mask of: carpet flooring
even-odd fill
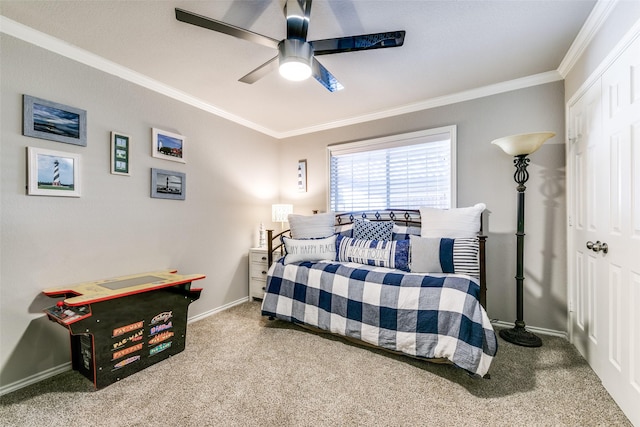
[[[539,348],[523,348],[500,340],[498,352],[490,371],[491,379],[472,377],[462,370],[450,365],[435,364],[354,344],[335,336],[315,333],[281,321],[270,321],[260,317],[260,302],[248,302],[188,325],[186,349],[181,353],[98,391],[94,391],[92,383],[76,371],[69,371],[0,397],[0,425],[13,427],[57,425],[82,426],[398,426],[421,425],[462,426],[631,426],[627,419],[605,390],[592,370],[574,348],[563,338],[542,336],[543,346]]]

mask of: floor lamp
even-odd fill
[[[540,347],[543,343],[538,336],[526,330],[525,325],[523,311],[524,252],[524,232],[525,184],[529,177],[527,167],[530,159],[526,157],[539,149],[546,140],[554,136],[554,132],[539,132],[535,133],[508,136],[494,140],[492,144],[498,145],[507,154],[515,157],[514,162],[515,168],[514,179],[517,184],[518,197],[517,202],[517,230],[516,234],[517,244],[516,281],[517,315],[514,328],[500,330],[499,334],[505,340],[514,344],[529,347]]]

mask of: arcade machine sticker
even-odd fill
[[[116,360],[129,354],[133,353],[142,349],[144,344],[140,343],[133,346],[114,352],[112,356],[112,360]]]
[[[159,333],[168,329],[172,328],[172,322],[169,322],[165,324],[162,324],[151,327],[149,334],[151,336],[155,335]]]
[[[114,329],[112,335],[114,338],[132,331],[143,328],[144,322],[145,321],[141,321],[128,325],[120,327]]]
[[[126,345],[133,342],[141,341],[143,338],[144,330],[139,330],[131,335],[117,342],[113,343],[112,347],[112,351],[114,351],[118,350],[122,348]]]
[[[150,324],[153,325],[160,323],[164,323],[166,322],[173,317],[172,312],[173,311],[167,311],[158,314],[152,318]]]
[[[155,355],[171,347],[172,342],[166,342],[150,349],[149,354],[151,356]]]
[[[130,357],[121,361],[114,365],[114,367],[112,371],[114,371],[132,363],[137,361],[141,359],[141,355],[136,355],[131,357]]]
[[[171,331],[168,331],[157,334],[151,340],[149,340],[149,345],[155,345],[170,338],[174,336],[174,333]]]

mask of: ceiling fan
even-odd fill
[[[178,8],[175,9],[176,19],[183,22],[277,49],[278,55],[242,77],[239,81],[251,84],[277,68],[285,78],[296,81],[305,79],[312,76],[331,92],[342,90],[343,86],[314,56],[345,52],[402,46],[404,42],[405,31],[397,31],[344,37],[311,41],[307,41],[307,34],[312,0],[287,0],[284,9],[287,25],[287,37],[283,40],[277,40],[251,31]]]

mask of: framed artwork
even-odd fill
[[[299,160],[298,165],[298,169],[297,184],[299,192],[307,192],[307,163],[306,159],[302,160]]]
[[[55,196],[68,197],[80,197],[80,154],[62,152],[32,147],[27,147],[28,163],[28,179],[27,194],[32,195]]]
[[[151,168],[151,198],[158,198],[178,200],[185,200],[186,186],[186,174],[180,172]]]
[[[53,102],[23,94],[23,135],[65,143],[83,146],[87,146],[87,120],[86,111],[76,108]]]
[[[186,138],[181,135],[172,133],[155,128],[152,128],[152,156],[158,158],[163,158],[163,159],[186,163],[184,154],[185,142]]]
[[[129,170],[130,162],[130,137],[121,133],[111,131],[111,174],[124,175],[129,176],[130,174]]]

